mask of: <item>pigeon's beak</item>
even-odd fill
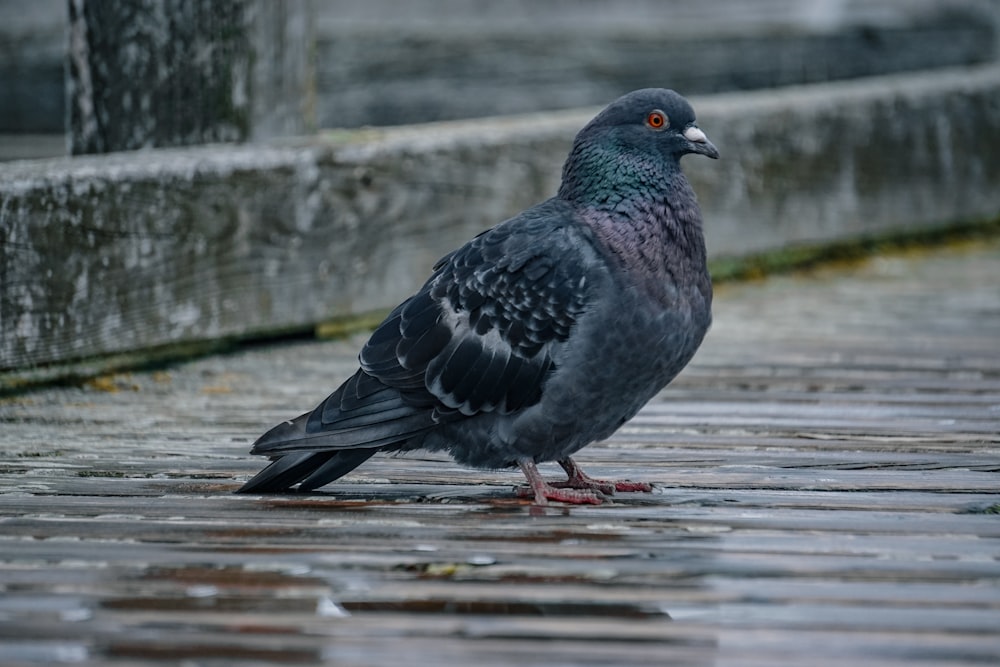
[[[720,156],[718,149],[709,141],[706,135],[701,129],[694,125],[690,125],[684,130],[683,135],[688,141],[690,145],[690,152],[700,154],[717,160]]]

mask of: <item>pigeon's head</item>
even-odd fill
[[[684,180],[678,167],[681,156],[692,153],[716,159],[720,153],[696,124],[694,111],[688,101],[672,90],[651,88],[634,91],[618,99],[602,111],[578,133],[564,168],[560,196],[567,199],[614,203],[623,197],[647,194],[669,187],[678,179]]]
[[[688,101],[673,90],[649,88],[631,92],[616,100],[591,121],[580,133],[579,137],[598,143],[606,142],[625,152],[648,151],[677,159],[686,154],[693,153],[717,159],[720,153],[696,123],[694,111]]]

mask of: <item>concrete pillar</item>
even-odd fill
[[[69,0],[68,107],[69,142],[72,154],[94,153],[217,142],[238,142],[281,134],[295,134],[314,130],[314,69],[310,63],[313,39],[313,0],[273,2],[266,0]]]

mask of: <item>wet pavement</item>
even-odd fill
[[[231,493],[262,465],[246,451],[262,429],[312,406],[353,370],[360,339],[261,346],[146,373],[110,375],[76,387],[50,388],[0,400],[0,654],[5,665],[325,664],[348,665],[980,665],[1000,663],[1000,343],[1000,241],[873,258],[861,264],[720,288],[714,327],[691,368],[612,438],[583,450],[578,458],[590,474],[652,481],[654,494],[621,494],[601,507],[535,507],[512,492],[520,473],[469,471],[437,455],[377,457],[349,476],[312,495],[238,496]]]

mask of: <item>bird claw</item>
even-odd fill
[[[645,482],[634,482],[629,480],[611,481],[589,477],[570,457],[559,461],[569,477],[565,482],[548,483],[540,475],[533,461],[523,460],[519,464],[529,483],[528,487],[517,487],[516,492],[519,497],[534,498],[537,504],[544,505],[550,500],[574,504],[601,504],[617,491],[626,492],[652,492],[652,485]]]
[[[590,478],[589,476],[583,481],[571,481],[552,483],[551,485],[559,488],[592,489],[606,495],[612,495],[616,492],[651,492],[653,487],[649,482],[640,482],[629,480],[609,480]]]
[[[594,491],[606,496],[613,495],[617,489],[617,483],[587,477],[587,480],[569,480],[562,482],[558,482],[550,483],[550,486],[561,489],[584,489]]]
[[[629,480],[606,480],[593,478],[588,475],[570,458],[558,461],[568,475],[567,481],[555,485],[581,489],[593,489],[609,496],[616,491],[625,492],[652,492],[652,485],[647,482],[637,482]]]
[[[533,498],[538,505],[546,505],[549,500],[573,504],[589,504],[598,505],[608,500],[606,495],[595,489],[578,489],[559,484],[547,484],[537,489],[527,486],[520,486],[515,489],[517,496],[523,498]]]
[[[647,482],[640,482],[628,480],[619,480],[612,482],[616,490],[622,492],[652,492],[653,488],[651,484]]]

